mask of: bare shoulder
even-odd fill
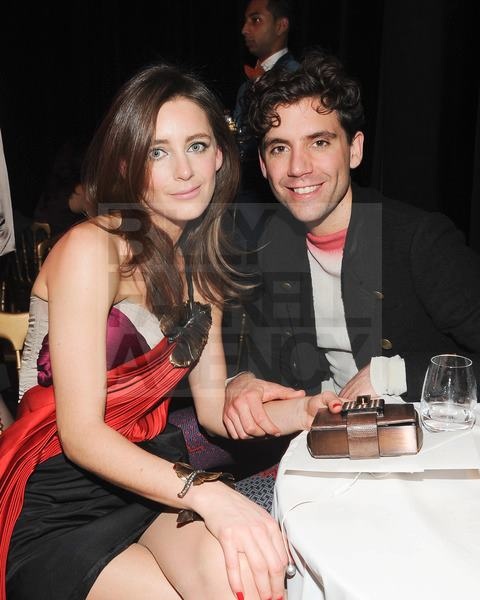
[[[48,284],[54,279],[61,278],[66,281],[71,276],[89,273],[93,276],[102,272],[115,274],[119,271],[121,247],[122,240],[116,235],[109,232],[107,227],[92,220],[80,224],[72,228],[55,243],[42,267],[32,290],[34,294],[46,298]]]
[[[119,250],[118,237],[100,225],[102,224],[92,220],[78,225],[69,230],[55,245],[50,252],[48,259],[50,262],[62,260],[63,258],[81,260],[86,260],[99,259],[106,257],[113,259],[118,256]]]

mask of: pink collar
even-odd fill
[[[308,241],[314,245],[317,249],[327,252],[333,252],[343,250],[345,243],[346,236],[347,232],[347,228],[342,230],[331,234],[317,236],[311,233],[307,233],[307,237]]]

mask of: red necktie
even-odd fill
[[[257,79],[262,75],[266,72],[265,71],[261,65],[259,61],[258,60],[254,68],[249,65],[245,64],[244,67],[244,71],[248,79],[255,81]]]

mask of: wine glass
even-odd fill
[[[427,430],[435,432],[440,431],[453,431],[471,428],[475,422],[475,414],[474,410],[477,400],[477,388],[471,360],[465,357],[453,354],[443,354],[432,357],[426,373],[422,392],[420,413],[423,425]]]

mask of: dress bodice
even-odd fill
[[[147,351],[160,342],[163,337],[157,318],[144,307],[126,300],[122,300],[113,306],[110,311],[107,322],[107,342],[106,346],[107,370],[111,369]],[[44,385],[51,385],[51,374],[48,341],[48,302],[35,296],[31,296],[29,325],[22,358],[22,364],[19,377],[19,397],[21,398],[26,391],[37,384]]]

